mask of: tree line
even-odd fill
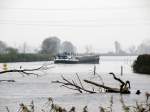
[[[118,55],[133,55],[146,54],[150,54],[150,40],[148,39],[145,40],[140,44],[138,46],[132,45],[125,51],[124,49],[123,51],[121,44],[117,41],[114,42],[115,49],[115,53],[113,54]]]
[[[76,47],[69,41],[64,41],[62,44],[61,41],[58,37],[49,37],[51,38],[47,38],[42,42],[41,51],[39,52],[46,54],[57,55],[55,54],[67,52],[68,53],[75,53],[76,51]]]
[[[4,43],[6,42],[0,41],[0,62],[20,62],[37,61],[47,61],[51,59],[53,59],[51,58],[59,53],[67,52],[71,53],[75,53],[76,52],[76,48],[70,41],[66,41],[62,42],[61,41],[58,37],[49,37],[45,39],[44,39],[41,44],[40,50],[35,53],[31,53],[19,52],[19,49],[11,47],[6,44]]]

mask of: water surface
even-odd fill
[[[51,81],[57,80],[61,80],[61,74],[68,79],[73,79],[77,81],[76,73],[78,73],[81,79],[92,79],[98,81],[102,83],[100,79],[93,78],[93,72],[94,64],[50,64],[50,62],[20,62],[18,63],[8,63],[8,69],[17,69],[21,66],[24,68],[35,68],[39,67],[44,64],[46,64],[49,66],[53,66],[53,68],[43,72],[37,72],[41,77],[31,76],[23,76],[18,73],[9,73],[0,75],[0,79],[12,79],[17,82],[0,82],[0,112],[6,112],[5,106],[8,106],[11,112],[16,112],[19,108],[19,104],[23,102],[23,103],[28,104],[33,100],[35,104],[36,108],[38,112],[43,108],[47,108],[43,105],[47,100],[48,97],[53,97],[55,102],[56,103],[62,106],[65,106],[68,110],[72,106],[76,106],[77,110],[81,110],[87,104],[89,111],[93,111],[98,112],[98,106],[110,106],[110,97],[113,96],[114,103],[113,106],[114,111],[118,112],[119,111],[121,112],[120,94],[110,93],[104,93],[90,94],[88,93],[80,94],[76,91],[71,90],[62,87],[58,84],[52,84]],[[130,79],[131,83],[131,95],[123,95],[125,103],[130,105],[134,105],[135,101],[144,102],[145,100],[144,94],[146,91],[150,91],[150,75],[145,75],[137,74],[133,73],[131,68],[132,64],[136,57],[127,56],[119,57],[120,56],[114,57],[109,56],[105,57],[100,57],[100,64],[96,64],[96,72],[103,78],[103,82],[107,85],[113,87],[119,87],[119,83],[114,80],[112,76],[107,73],[113,72],[119,77],[125,81]],[[134,95],[137,89],[142,91],[142,95]],[[84,86],[88,87],[90,90],[94,86],[88,85],[83,82]],[[120,75],[120,67],[123,66],[123,76]],[[1,66],[2,68],[2,63]]]

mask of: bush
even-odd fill
[[[137,73],[150,74],[150,55],[148,54],[142,54],[144,55],[139,55],[135,61],[134,60],[133,66],[133,70],[136,74]]]

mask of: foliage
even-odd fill
[[[150,55],[148,54],[142,54],[144,55],[139,55],[135,61],[134,60],[133,66],[133,70],[136,74],[137,73],[150,74]]]
[[[6,44],[2,41],[0,41],[0,54],[6,53],[5,52],[6,48],[7,48]]]
[[[6,53],[11,54],[17,54],[18,52],[18,50],[14,48],[10,47],[7,47],[6,49]]]
[[[48,37],[50,38],[46,38],[42,43],[42,47],[41,45],[42,50],[41,51],[42,53],[55,55],[59,53],[60,43],[60,39],[56,37]]]
[[[36,53],[25,53],[25,49],[24,47],[24,52],[22,53],[18,52],[18,49],[11,47],[7,46],[3,41],[0,41],[0,62],[23,62],[40,61],[49,61],[51,57],[51,60],[53,56],[57,55],[60,51],[61,50],[63,50],[63,52],[75,53],[76,48],[74,46],[71,42],[67,41],[63,42],[61,46],[60,43],[60,39],[56,37],[50,37],[45,39],[44,39],[42,43],[41,50],[41,51],[35,54]],[[24,46],[25,48],[25,45]]]
[[[64,41],[61,45],[61,49],[60,47],[62,53],[66,52],[69,53],[75,53],[76,48],[75,47],[72,43],[68,41]]]

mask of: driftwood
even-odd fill
[[[38,76],[38,74],[33,73],[30,71],[35,71],[40,70],[44,67],[42,65],[41,67],[33,69],[16,69],[8,70],[0,71],[0,74],[8,73],[12,72],[16,72],[21,73],[28,75],[34,75]]]
[[[120,88],[115,88],[106,86],[103,84],[104,85],[100,84],[99,84],[95,82],[87,80],[83,80],[87,83],[90,83],[91,84],[105,89],[107,93],[108,92],[110,92],[114,93],[112,92],[116,93],[129,94],[130,94],[130,90],[129,92],[130,86],[130,82],[128,81],[125,82],[123,81],[119,78],[117,78],[115,74],[111,72],[111,73],[108,74],[112,74],[114,79],[117,81],[119,81],[121,84]]]
[[[114,79],[117,81],[119,81],[121,84],[120,88],[115,88],[104,85],[104,83],[102,84],[100,84],[90,80],[88,80],[84,79],[86,80],[82,80],[86,83],[93,85],[97,87],[102,88],[106,91],[104,92],[119,93],[126,94],[130,94],[130,90],[129,92],[130,86],[130,82],[128,81],[125,82],[120,79],[116,77],[114,73],[109,73],[112,74]],[[92,91],[87,89],[84,87],[83,86],[83,85],[78,75],[79,74],[76,74],[79,82],[79,84],[75,83],[75,82],[74,80],[70,81],[65,78],[62,76],[63,81],[58,81],[58,80],[56,81],[52,81],[52,83],[58,83],[63,85],[60,85],[69,89],[76,90],[81,93],[83,93],[83,91],[90,93],[98,93],[93,90]],[[129,87],[127,86],[128,84],[129,86]]]
[[[113,72],[112,72],[108,74],[112,74],[114,79],[117,81],[119,81],[121,83],[120,90],[119,89],[120,93],[125,93],[129,94],[130,93],[129,89],[131,88],[130,85],[130,81],[127,80],[126,82],[122,81],[119,77],[118,79]],[[108,89],[108,91],[109,91],[109,90]],[[110,90],[110,92],[111,92],[111,91]]]
[[[0,80],[0,82],[15,82],[15,80]]]
[[[95,82],[87,80],[84,80],[85,82],[91,84],[105,89],[107,93],[108,92],[115,93],[120,93],[129,94],[131,92],[127,91],[120,91],[120,89],[118,88],[109,87],[101,84],[99,84]]]
[[[43,71],[51,68],[53,67],[47,67],[47,65],[43,65],[43,66],[37,68],[27,69],[21,69],[21,66],[20,69],[13,69],[0,71],[0,74],[11,73],[15,72],[19,73],[23,76],[28,75],[26,76],[34,75],[38,77],[38,76],[42,76],[37,73],[34,73],[34,71]],[[15,82],[15,80],[0,80],[0,82]]]
[[[80,85],[76,83],[75,82],[74,80],[70,81],[68,80],[62,76],[61,76],[64,82],[60,81],[56,80],[58,81],[52,81],[52,83],[56,83],[63,84],[61,86],[62,88],[62,86],[68,88],[69,89],[76,90],[80,93],[83,93],[83,91],[90,93],[97,93],[95,92],[84,88],[78,75],[76,73],[79,83],[80,81]]]
[[[100,84],[97,83],[89,80],[84,80],[85,82],[91,84],[105,89],[107,93],[107,90],[109,90],[113,92],[114,91],[115,92],[119,92],[119,89],[117,88],[113,88]]]
[[[39,74],[35,73],[32,72],[34,71],[38,71],[42,70],[40,71],[50,69],[48,67],[43,65],[43,66],[37,68],[27,69],[12,69],[8,70],[0,71],[0,75],[1,74],[7,73],[16,72],[27,75],[32,75],[39,76]]]
[[[105,92],[119,93],[126,94],[130,94],[130,90],[129,92],[130,86],[130,82],[128,81],[125,82],[121,80],[121,79],[116,77],[114,73],[113,74],[112,72],[108,74],[112,74],[114,79],[117,81],[119,81],[121,84],[120,88],[116,88],[110,87],[100,84],[97,83],[92,81],[87,80],[83,80],[87,83],[90,83],[91,84],[105,89],[107,91]]]

